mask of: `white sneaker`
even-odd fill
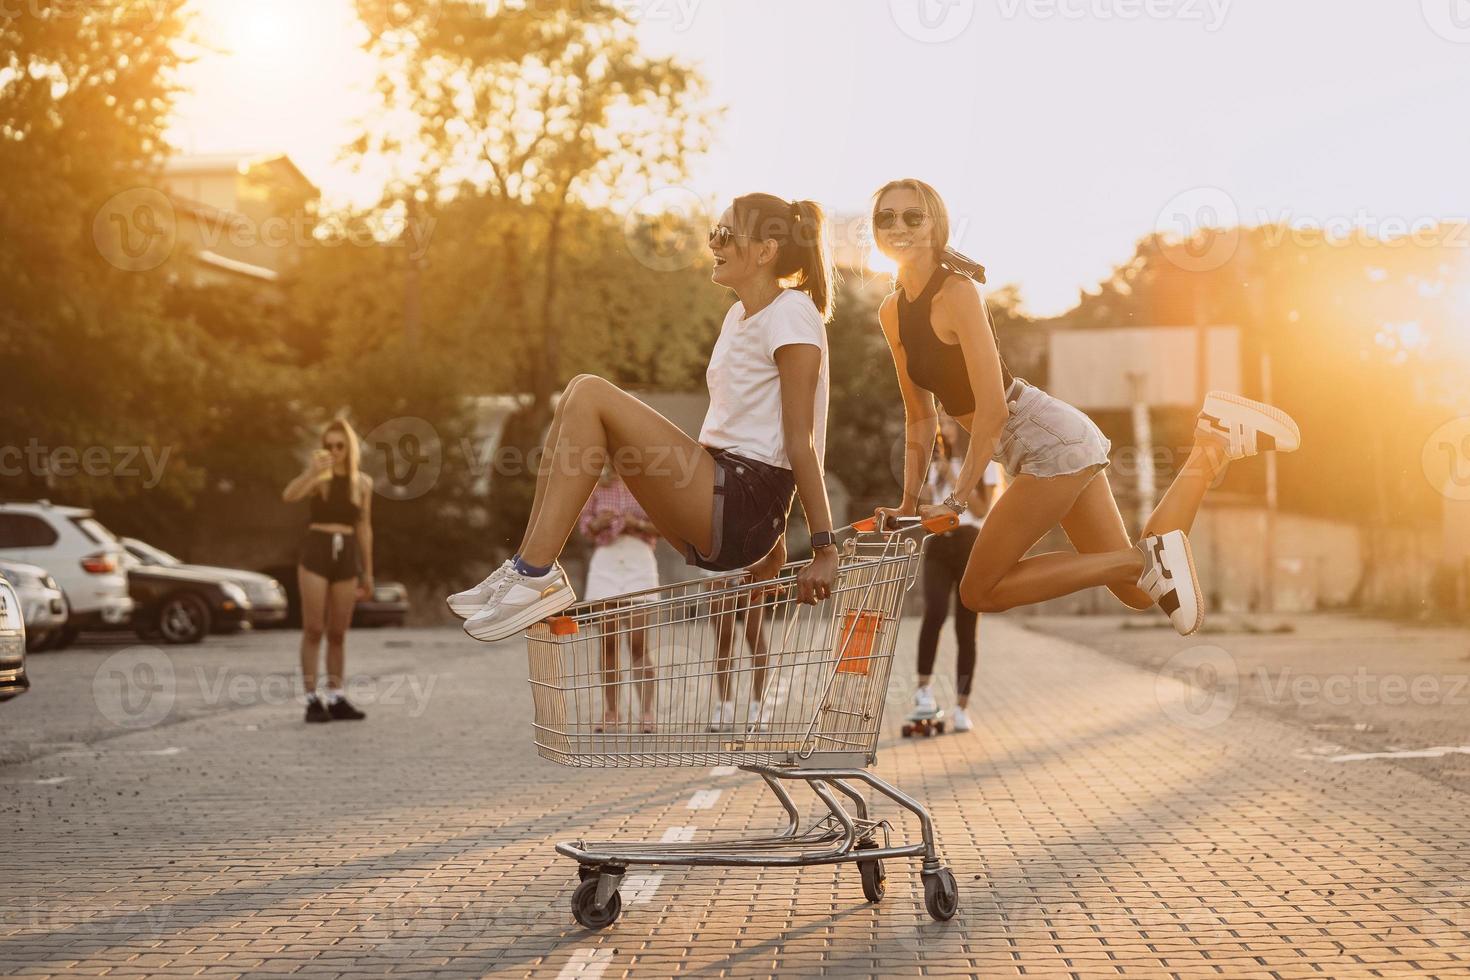
[[[916,689],[913,699],[914,706],[913,711],[914,717],[938,714],[938,705],[931,686],[923,686]]]
[[[1298,426],[1290,416],[1275,407],[1236,394],[1212,390],[1207,394],[1197,420],[1197,432],[1208,435],[1222,442],[1230,459],[1235,460],[1264,451],[1290,452],[1299,448],[1301,439]]]
[[[498,641],[525,631],[536,623],[565,609],[576,601],[576,596],[559,564],[555,564],[546,575],[536,578],[523,575],[512,570],[501,577],[483,608],[466,621],[463,628],[471,637],[488,642]]]
[[[446,603],[452,612],[461,619],[468,619],[481,610],[494,592],[496,583],[513,568],[513,560],[507,559],[503,564],[478,584],[464,591],[446,597]]]
[[[956,706],[953,710],[950,716],[950,723],[953,731],[958,733],[971,731],[973,727],[972,723],[964,707]]]
[[[771,696],[767,695],[762,701],[758,708],[751,718],[747,727],[747,731],[753,733],[763,733],[769,731],[771,726],[775,719],[776,707]]]
[[[714,711],[707,730],[713,733],[722,733],[732,731],[735,719],[735,709],[733,701],[722,701],[717,704]]]
[[[1175,530],[1161,535],[1148,535],[1137,545],[1144,555],[1144,570],[1137,583],[1169,616],[1177,632],[1186,637],[1198,630],[1204,619],[1204,604],[1193,564],[1189,542],[1183,531]]]

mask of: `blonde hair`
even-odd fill
[[[324,429],[321,438],[323,449],[329,435],[335,431],[343,434],[347,448],[347,459],[346,466],[349,477],[349,499],[356,506],[361,506],[361,492],[359,484],[360,448],[359,440],[354,430],[345,419],[335,418]],[[330,481],[323,481],[320,492],[324,500],[329,493]]]

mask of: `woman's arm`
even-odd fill
[[[956,499],[966,501],[981,482],[985,468],[992,459],[1009,414],[1009,407],[1006,401],[999,355],[987,310],[978,286],[968,280],[951,277],[935,298],[931,315],[936,334],[942,340],[948,335],[953,336],[962,348],[975,401],[975,408],[970,427],[971,441],[954,490]]]
[[[905,514],[915,513],[932,455],[937,428],[937,413],[933,394],[915,384],[908,372],[905,352],[899,337],[896,301],[893,293],[880,304],[879,321],[893,357],[905,415],[905,448],[902,503],[898,511]]]
[[[322,475],[330,465],[330,458],[323,459],[320,453],[314,452],[306,469],[289,483],[283,491],[282,498],[285,503],[296,503],[308,496],[315,488]]]
[[[822,361],[821,349],[815,345],[795,343],[779,347],[773,356],[780,376],[783,437],[787,455],[790,459],[797,489],[809,529],[813,534],[833,531],[830,507],[821,464],[815,446],[815,402]],[[799,601],[813,603],[829,594],[837,563],[836,547],[826,547],[815,551],[813,560],[798,577]]]
[[[363,572],[360,578],[360,592],[365,592],[370,598],[374,582],[373,555],[373,542],[371,522],[371,505],[373,493],[373,480],[366,474],[359,474],[360,498],[360,513],[356,528],[356,537],[359,545]]]

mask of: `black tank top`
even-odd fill
[[[914,383],[938,396],[945,411],[952,416],[961,417],[974,412],[975,400],[962,347],[941,341],[934,332],[931,321],[931,306],[933,298],[949,277],[958,274],[943,266],[936,269],[919,295],[912,301],[908,300],[902,288],[898,289],[897,303],[900,339],[906,355],[908,372]],[[1002,357],[1001,364],[1003,386],[1008,390],[1013,378]]]
[[[313,491],[310,500],[310,522],[314,524],[337,524],[354,525],[359,521],[360,507],[351,501],[349,493],[348,476],[344,475],[333,475],[330,482],[325,500],[319,491]]]

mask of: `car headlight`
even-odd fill
[[[249,604],[245,591],[239,586],[232,582],[223,582],[220,587],[224,597],[240,606],[245,606]]]
[[[41,579],[41,583],[45,588],[57,591],[61,591],[61,590],[59,585],[51,574],[46,574]]]

